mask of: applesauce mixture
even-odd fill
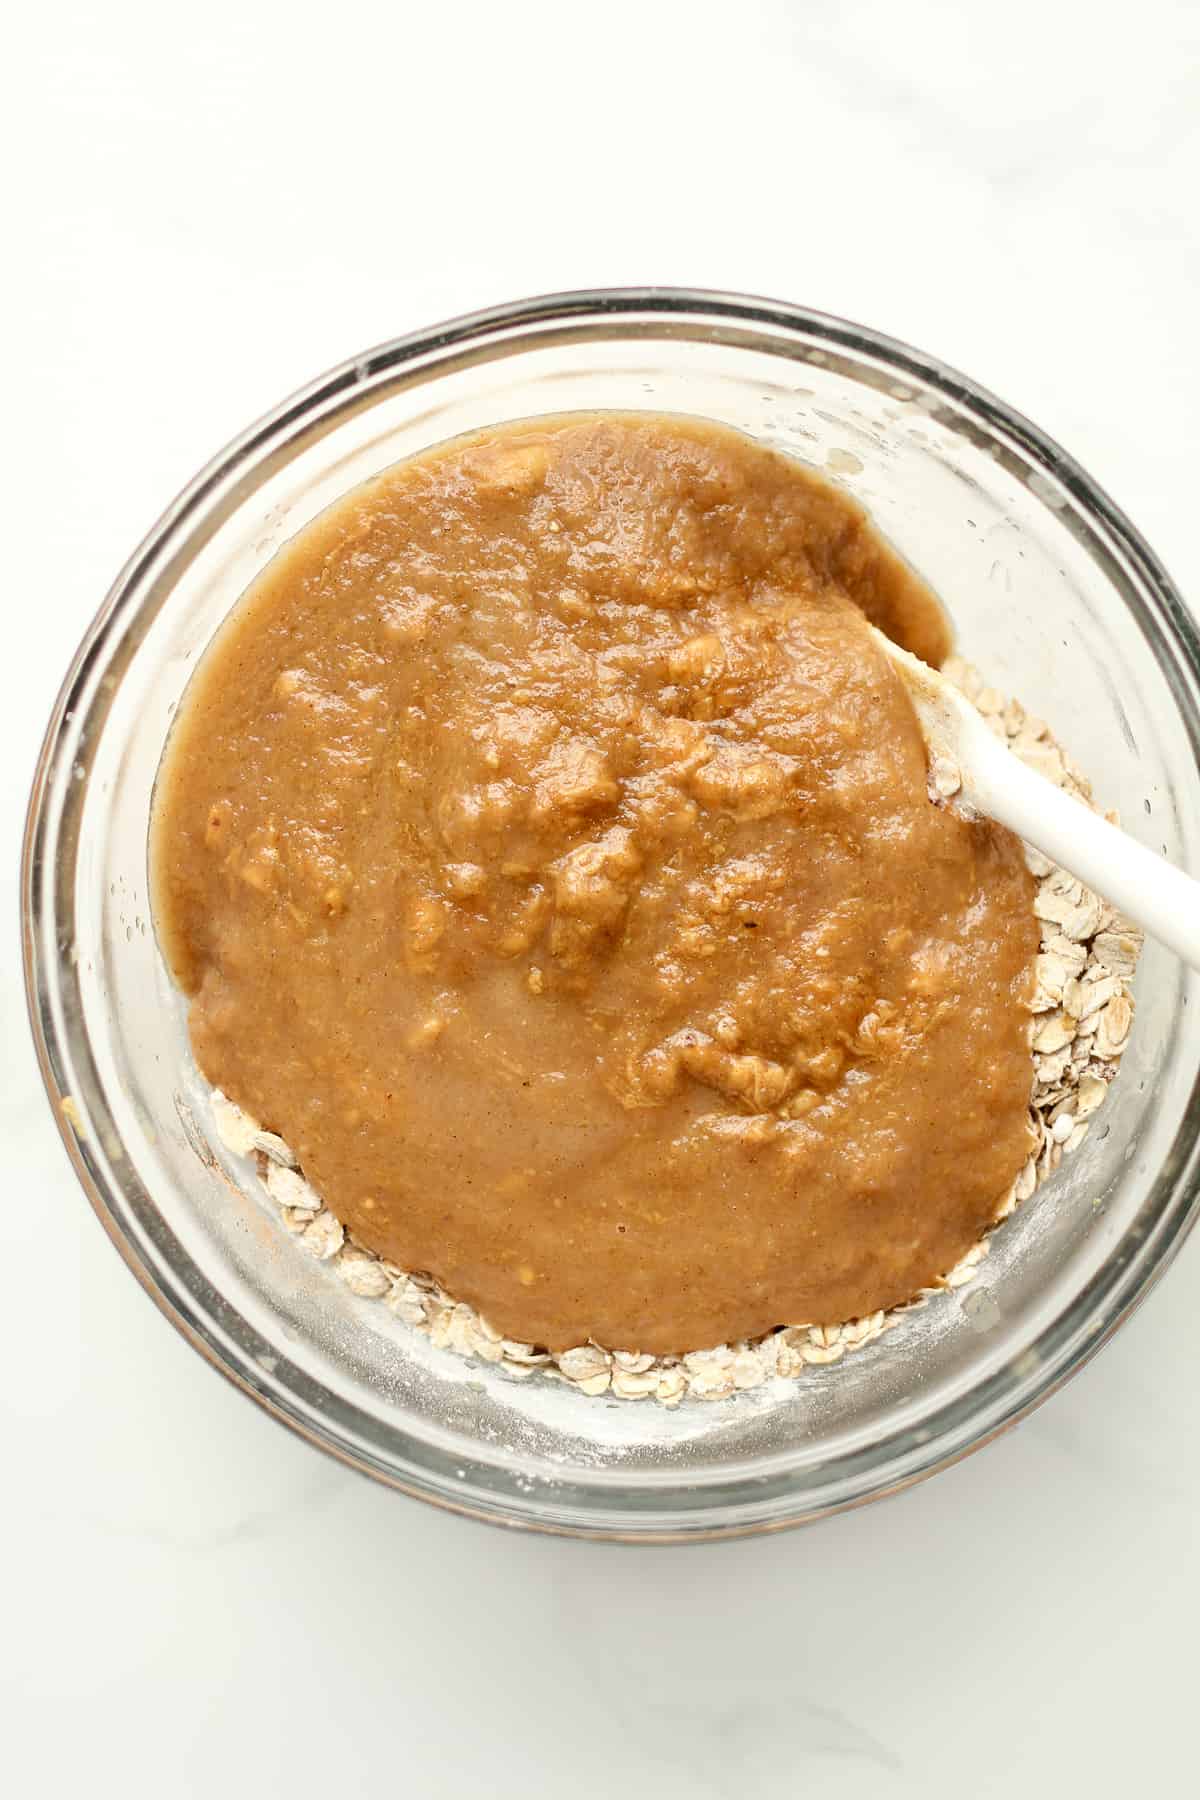
[[[787,459],[717,426],[651,415],[579,415],[501,428],[402,464],[337,503],[275,558],[220,631],[187,693],[161,771],[152,839],[158,929],[174,973],[191,998],[191,1041],[204,1076],[291,1144],[309,1179],[359,1241],[405,1269],[427,1271],[509,1337],[558,1349],[588,1340],[660,1355],[752,1337],[788,1321],[853,1319],[904,1300],[958,1261],[988,1226],[1029,1155],[1031,961],[1039,943],[1031,877],[1012,835],[929,800],[925,745],[902,683],[869,638],[865,618],[934,663],[949,648],[941,610],[849,499]]]

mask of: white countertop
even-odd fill
[[[21,633],[0,716],[8,919],[16,909],[14,846],[40,732],[71,649],[125,555],[176,490],[233,432],[311,374],[372,342],[478,305],[550,288],[653,281],[759,290],[871,322],[961,366],[1036,418],[1111,488],[1191,595],[1200,597],[1200,352],[1197,348],[1200,14],[1193,0],[1146,0],[1134,9],[1031,0],[985,9],[922,0],[653,4],[377,7],[354,0],[323,10],[219,0],[199,10],[69,1],[17,23],[5,169],[19,187],[7,241],[5,410],[7,606]],[[1099,1360],[1014,1434],[906,1496],[797,1534],[724,1546],[638,1552],[499,1534],[402,1500],[320,1458],[215,1378],[137,1290],[78,1192],[41,1097],[12,954],[2,966],[6,1287],[0,1500],[0,1744],[12,1795],[317,1796],[394,1790],[427,1800],[698,1797],[1115,1794],[1161,1782],[1181,1792],[1193,1757],[1194,1621],[1200,1598],[1200,1242]]]

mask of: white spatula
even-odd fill
[[[1031,769],[995,737],[973,705],[946,679],[875,630],[874,637],[905,680],[933,758],[956,767],[962,783],[957,799],[1011,829],[1200,971],[1200,884]]]

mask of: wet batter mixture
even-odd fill
[[[949,647],[939,608],[849,499],[790,461],[717,426],[650,415],[581,415],[520,425],[442,447],[359,488],[295,538],[255,584],[221,631],[188,691],[160,773],[152,840],[158,930],[174,973],[191,998],[191,1042],[204,1075],[287,1140],[333,1211],[362,1242],[409,1270],[427,1270],[509,1336],[557,1349],[586,1340],[662,1354],[750,1337],[783,1323],[848,1319],[900,1301],[955,1264],[990,1221],[1027,1155],[1032,882],[1013,837],[929,800],[925,744],[901,682],[870,640],[865,617],[935,663]]]

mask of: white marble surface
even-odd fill
[[[638,4],[302,8],[217,0],[201,9],[68,3],[8,22],[5,433],[7,618],[22,621],[20,665],[6,658],[0,786],[8,844],[6,911],[15,910],[13,851],[38,738],[67,656],[119,563],[168,498],[233,431],[311,373],[373,341],[475,305],[554,287],[655,280],[757,289],[871,321],[966,368],[1036,417],[1111,487],[1191,594],[1199,597],[1200,354],[1197,347],[1200,14],[1191,0],[1145,0],[1135,8],[1023,0],[990,9],[925,1]],[[1186,1790],[1193,1758],[1194,1620],[1200,1593],[1199,1244],[1098,1362],[1014,1435],[906,1497],[797,1535],[720,1547],[635,1552],[503,1536],[403,1501],[321,1460],[227,1388],[172,1333],[118,1262],[79,1195],[42,1103],[11,953],[3,977],[4,1300],[1,1304],[0,1755],[14,1797],[94,1791],[153,1796],[361,1794],[370,1783],[442,1797],[775,1796],[820,1789],[849,1797],[1123,1791],[1136,1781]]]

